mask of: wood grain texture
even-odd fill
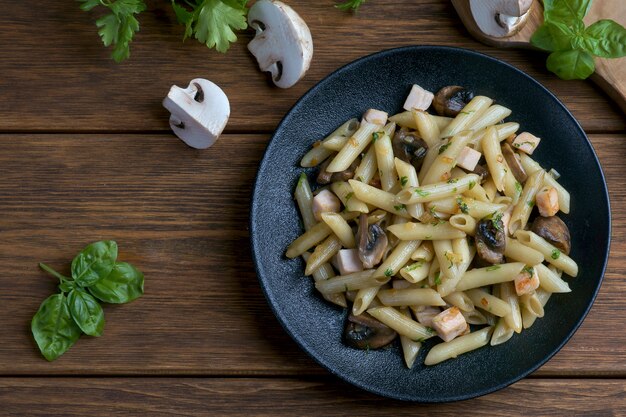
[[[171,135],[13,135],[0,135],[3,151],[0,155],[0,237],[0,316],[2,320],[2,342],[0,346],[0,375],[149,374],[210,375],[326,375],[282,330],[266,303],[253,270],[248,241],[249,196],[256,169],[267,142],[268,135],[225,135],[210,149],[196,152]],[[38,270],[37,263],[43,261],[65,273],[73,256],[88,242],[107,238],[118,239],[121,259],[134,263],[146,274],[146,295],[132,304],[105,307],[107,325],[101,339],[83,337],[65,356],[50,364],[41,357],[30,335],[29,324],[40,303],[55,289],[54,280]],[[613,207],[613,244],[606,278],[595,305],[584,324],[567,346],[536,375],[609,376],[626,377],[626,334],[620,330],[626,326],[626,286],[622,277],[626,274],[626,192],[622,182],[626,175],[626,135],[591,135],[607,176]]]
[[[626,410],[626,380],[547,380],[527,379],[496,393],[472,400],[448,404],[416,404],[382,399],[336,380],[312,379],[180,379],[162,378],[156,379],[136,378],[128,379],[52,378],[0,379],[0,401],[3,405],[1,413],[12,415],[47,416],[51,415],[80,416],[148,415],[152,416],[183,415],[187,416],[200,415],[223,416],[227,415],[254,416],[344,416],[348,415],[369,416],[389,415],[400,416],[436,416],[467,415],[469,409],[473,415],[518,416],[522,415],[567,416],[591,415],[598,416],[619,416]]]
[[[588,81],[561,81],[545,69],[543,52],[500,50],[483,45],[469,36],[449,2],[438,0],[403,1],[368,1],[356,14],[344,13],[333,7],[334,0],[311,1],[294,0],[289,3],[306,21],[312,30],[315,47],[314,59],[309,73],[297,86],[288,90],[272,88],[245,47],[253,32],[245,32],[226,55],[211,51],[194,40],[181,41],[183,28],[177,24],[168,2],[150,2],[151,9],[141,15],[141,31],[133,42],[131,59],[119,66],[107,58],[110,52],[101,45],[94,22],[97,14],[80,11],[77,1],[32,1],[14,2],[0,14],[0,49],[3,55],[0,61],[0,131],[9,132],[55,131],[59,132],[134,131],[168,131],[168,115],[161,102],[172,84],[185,85],[194,77],[208,78],[222,87],[231,100],[232,113],[227,132],[271,131],[299,97],[323,77],[356,58],[385,49],[409,45],[450,45],[477,50],[511,63],[537,79],[560,98],[588,131],[626,130],[626,121],[611,102]]]

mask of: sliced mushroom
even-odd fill
[[[469,172],[479,175],[481,180],[481,183],[484,182],[489,175],[489,170],[487,169],[486,164],[484,165],[476,165],[476,167],[471,171]]]
[[[481,31],[487,35],[500,38],[514,35],[521,29],[527,20],[530,13],[528,13],[534,0],[470,0],[470,7],[472,15],[477,25]]]
[[[501,148],[502,148],[502,153],[511,171],[515,178],[518,182],[523,183],[527,180],[528,177],[524,169],[510,145],[508,143],[504,143]]]
[[[394,156],[414,166],[418,173],[428,150],[428,144],[422,139],[417,137],[416,133],[410,132],[406,129],[402,128],[393,135],[392,145]]]
[[[320,170],[316,180],[318,184],[324,185],[328,184],[332,182],[342,181],[346,181],[353,178],[356,170],[360,162],[360,158],[358,158],[351,164],[349,168],[341,172],[331,173],[326,170],[327,166],[331,163],[331,159],[329,158],[320,165]]]
[[[504,253],[506,245],[506,239],[503,222],[500,216],[494,214],[491,218],[482,219],[478,222],[475,236],[478,264],[483,266],[504,263],[505,260]]]
[[[373,349],[379,349],[389,344],[397,337],[397,333],[392,329],[375,319],[367,313],[363,313],[357,316],[350,314],[348,318],[344,334],[344,339],[346,344],[354,348],[366,350]]]
[[[571,246],[571,239],[569,230],[567,226],[559,217],[555,216],[546,217],[538,216],[533,222],[531,230],[535,233],[543,238],[556,247],[562,252],[569,256]]]
[[[455,117],[474,97],[474,93],[460,86],[448,86],[439,90],[436,94],[433,103],[435,110],[439,115],[449,117]]]
[[[381,261],[385,252],[388,242],[387,236],[379,223],[368,225],[368,216],[365,214],[361,214],[359,220],[359,226],[357,234],[359,254],[359,257],[363,264],[363,269],[370,269]]]
[[[171,114],[169,122],[174,133],[190,147],[202,149],[212,146],[222,132],[226,125],[230,114],[230,105],[227,97],[220,87],[205,79],[198,78],[192,80],[186,90],[177,86],[172,86],[167,96],[163,101],[163,105]]]
[[[273,0],[258,0],[250,9],[248,13],[248,21],[250,26],[256,30],[256,35],[248,45],[249,51],[255,56],[262,71],[270,72],[275,85],[281,88],[288,88],[296,84],[304,75],[309,68],[313,52],[313,44],[310,31],[305,22],[292,8],[279,1]]]

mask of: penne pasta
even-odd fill
[[[344,146],[333,159],[327,168],[327,171],[332,173],[346,170],[356,159],[372,140],[372,134],[383,128],[379,125],[363,121],[356,132],[349,139]]]
[[[353,191],[351,187],[347,182],[341,181],[337,181],[332,183],[330,187],[332,191],[340,200],[346,209],[346,210],[350,212],[369,213],[369,209],[365,203],[360,200],[355,196]]]
[[[395,158],[394,162],[397,174],[400,180],[401,187],[404,189],[411,187],[418,187],[419,185],[417,174],[414,167],[410,164],[399,159],[400,158]],[[423,204],[419,203],[407,204],[406,209],[409,215],[415,219],[419,219],[423,215],[424,211]]]
[[[399,113],[390,117],[389,121],[393,122],[402,127],[413,129],[418,129],[415,119],[411,111],[404,111],[406,112]],[[429,118],[436,124],[439,130],[444,129],[453,119],[453,118],[441,116],[436,115],[428,114]]]
[[[494,125],[500,122],[505,118],[509,116],[512,112],[511,110],[503,106],[495,104],[491,106],[486,110],[477,118],[473,122],[469,124],[468,129],[475,131],[485,128],[489,126]]]
[[[521,230],[525,227],[535,203],[535,197],[542,185],[545,174],[545,171],[539,170],[530,175],[525,184],[521,195],[517,204],[513,210],[508,228],[510,235],[514,235],[517,230]]]
[[[578,273],[578,266],[574,260],[567,255],[563,253],[557,248],[538,235],[531,231],[520,230],[515,233],[515,237],[523,244],[541,253],[546,261],[572,277],[576,277]]]
[[[481,268],[477,268],[466,272],[462,277],[457,287],[457,291],[463,291],[475,288],[511,281],[521,272],[525,265],[519,262],[508,263]]]
[[[409,218],[410,216],[407,211],[405,204],[399,203],[396,200],[396,196],[393,194],[355,180],[349,180],[348,183],[352,188],[355,195],[359,200],[399,216]]]
[[[380,290],[378,293],[378,297],[382,304],[386,306],[416,306],[420,305],[429,306],[444,306],[446,303],[435,290],[426,288],[422,289],[402,289],[401,290],[393,289]]]
[[[506,242],[504,254],[507,258],[516,261],[522,262],[527,265],[534,265],[544,262],[544,257],[542,253],[532,248],[521,243],[516,239],[514,239],[507,237]]]
[[[508,304],[511,309],[511,313],[506,315],[503,317],[507,325],[517,333],[520,333],[522,329],[522,322],[520,306],[518,297],[516,294],[513,284],[509,282],[504,282],[500,284],[500,298]]]
[[[546,291],[552,293],[566,293],[571,292],[569,285],[561,278],[558,275],[542,264],[539,264],[532,267],[536,269],[539,279],[541,289],[542,288]]]
[[[465,129],[481,116],[493,102],[490,98],[482,96],[475,96],[461,111],[441,132],[440,136],[441,138],[450,137]]]
[[[422,345],[420,342],[416,342],[405,336],[401,335],[400,337],[403,354],[406,366],[410,369],[413,365],[417,356]],[[406,317],[410,319],[411,317],[409,312],[406,308],[399,311]]]
[[[405,316],[393,307],[375,307],[367,310],[368,314],[379,320],[381,322],[394,330],[399,334],[417,342],[421,342],[432,337],[436,334],[433,330],[424,326],[408,317]]]
[[[294,195],[296,201],[302,218],[305,231],[311,229],[317,222],[313,214],[312,207],[313,194],[312,193],[306,174],[302,173],[298,181]]]
[[[465,233],[460,230],[453,227],[447,222],[442,221],[432,224],[415,223],[411,222],[390,226],[386,229],[402,241],[410,240],[429,240],[452,239],[462,238],[465,237]]]
[[[447,181],[451,178],[451,170],[455,167],[457,159],[463,149],[471,139],[472,131],[463,131],[450,138],[447,144],[439,148],[437,152],[438,154],[428,169],[421,182],[424,185]]]
[[[477,223],[474,217],[473,217],[468,214],[456,214],[451,216],[449,220],[450,225],[460,230],[469,235],[474,235],[476,228]]]
[[[341,249],[341,242],[337,236],[332,234],[316,247],[307,262],[305,270],[305,275],[311,275],[318,267],[327,262]]]
[[[437,145],[439,142],[440,129],[435,120],[427,113],[423,111],[415,110],[412,113],[414,118],[416,127],[422,139],[426,142],[429,147]]]
[[[465,292],[465,293],[470,299],[476,307],[488,312],[496,316],[501,317],[511,314],[511,308],[507,302],[481,289],[472,289]]]
[[[353,301],[353,305],[352,312],[355,315],[359,315],[363,313],[372,303],[376,297],[378,293],[380,286],[374,286],[376,287],[363,288],[358,290],[355,297]]]
[[[433,346],[426,356],[424,364],[429,366],[437,364],[449,359],[455,358],[459,355],[475,350],[488,344],[490,340],[493,327],[490,326],[457,338],[449,342],[444,342]]]
[[[336,213],[328,212],[321,215],[322,219],[329,227],[332,231],[339,239],[344,247],[350,249],[356,247],[355,238],[351,228],[346,221],[342,216]]]
[[[394,188],[397,182],[397,176],[394,163],[394,156],[390,137],[385,134],[376,139],[373,146],[374,146],[381,184],[381,188],[385,191],[389,191]]]
[[[534,323],[538,317],[528,310],[522,310],[522,316],[523,328],[526,329],[530,328]],[[546,305],[552,293],[546,291],[540,288],[536,292],[537,297],[543,308]]]
[[[319,281],[315,283],[317,290],[323,294],[329,294],[345,292],[383,285],[389,281],[390,277],[373,277],[373,270],[367,270],[341,276],[332,277],[324,281]]]
[[[397,201],[404,204],[409,204],[429,202],[460,194],[472,187],[479,182],[479,177],[475,174],[467,174],[466,176],[449,180],[445,182],[434,183],[417,187],[410,187],[397,193]]]
[[[368,150],[363,157],[355,172],[354,178],[357,180],[366,184],[369,184],[375,176],[378,169],[377,165],[375,147],[371,145]]]
[[[510,327],[508,325],[504,319],[500,318],[497,323],[494,329],[491,339],[490,345],[495,346],[504,343],[510,339],[514,335],[514,330]]]
[[[501,192],[505,190],[505,177],[509,169],[502,153],[498,139],[496,128],[492,126],[487,129],[481,142],[482,148],[489,171],[489,172],[497,190]]]
[[[469,312],[475,309],[474,303],[472,301],[464,292],[453,292],[442,298],[447,304],[458,307],[461,310],[465,312]]]
[[[333,269],[329,264],[323,264],[315,271],[314,271],[312,275],[315,282],[324,281],[335,276]],[[346,296],[342,293],[335,293],[331,294],[321,294],[327,301],[345,308],[347,305]],[[305,262],[309,259],[310,253],[306,252],[302,254],[302,256]]]

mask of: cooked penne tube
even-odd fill
[[[421,242],[418,240],[406,240],[400,242],[380,265],[375,271],[374,276],[385,276],[390,277],[396,275],[398,272],[410,259],[411,254],[417,249]]]
[[[331,142],[341,141],[345,144],[347,137],[350,137],[356,130],[359,124],[357,119],[351,119],[344,123],[326,138],[321,142],[317,142],[307,154],[302,158],[301,165],[303,167],[312,167],[318,165],[340,148],[332,148],[327,145]]]
[[[514,332],[512,328],[508,326],[504,318],[500,318],[497,323],[494,329],[491,339],[490,345],[495,346],[506,342],[513,336]]]
[[[455,228],[449,224],[449,222],[442,221],[434,224],[428,224],[408,222],[408,223],[389,226],[387,230],[400,239],[404,241],[411,240],[429,240],[452,239],[465,237],[465,233],[460,230]]]
[[[539,170],[529,176],[523,188],[523,190],[518,202],[512,212],[508,228],[509,230],[509,234],[512,235],[518,230],[524,229],[528,220],[535,202],[535,197],[542,185],[545,174],[545,170]]]
[[[340,151],[345,145],[349,139],[349,137],[343,136],[333,136],[326,139],[321,143],[322,147],[328,150],[336,152]]]
[[[452,243],[450,239],[444,239],[440,240],[436,240],[432,241],[436,256],[439,263],[442,274],[442,282],[446,280],[455,279],[458,275],[458,270],[455,263],[455,255],[452,249]]]
[[[475,200],[485,202],[489,202],[493,201],[489,197],[485,189],[478,183],[476,183],[463,193],[464,196],[475,199]],[[494,189],[495,191],[495,186]]]
[[[386,306],[415,306],[419,305],[430,306],[444,306],[446,303],[436,291],[432,289],[422,288],[418,289],[404,289],[400,290],[394,289],[379,290],[378,297],[382,304]]]
[[[464,292],[453,292],[442,298],[447,304],[452,305],[458,307],[461,311],[469,312],[475,309],[474,303],[472,301]]]
[[[571,290],[568,283],[566,282],[555,273],[548,268],[544,264],[539,264],[534,266],[537,272],[538,278],[539,276],[540,287],[546,291],[552,293],[566,293],[571,292]]]
[[[356,246],[355,239],[352,229],[345,219],[337,213],[328,212],[321,214],[322,219],[330,228],[333,232],[340,240],[342,244],[345,248],[351,249]]]
[[[544,186],[550,186],[555,188],[557,192],[559,205],[559,210],[566,214],[570,213],[570,193],[550,175],[546,174],[544,177]]]
[[[524,169],[527,175],[529,176],[538,171],[543,169],[540,164],[535,161],[528,155],[520,151],[518,154],[520,158],[520,163]]]
[[[475,309],[468,312],[462,311],[461,312],[467,323],[473,325],[482,325],[487,324],[487,320],[486,316],[479,311]]]
[[[390,277],[373,277],[373,270],[367,270],[346,275],[333,277],[323,281],[319,281],[315,283],[317,290],[323,294],[329,294],[345,292],[365,288],[369,288],[383,285],[389,281]]]
[[[324,281],[335,276],[333,269],[329,264],[322,264],[312,275],[315,282]],[[345,308],[347,305],[346,299],[344,293],[336,293],[332,294],[321,294],[325,299],[330,302]],[[305,262],[309,259],[310,253],[306,252],[302,254],[302,256]]]
[[[435,183],[416,187],[410,187],[397,193],[397,201],[404,204],[411,204],[423,202],[429,202],[460,194],[479,182],[479,177],[475,174],[469,174],[463,177],[454,179],[444,182]]]
[[[354,161],[372,140],[372,134],[383,128],[379,125],[363,121],[356,132],[353,134],[344,146],[333,159],[327,168],[327,171],[332,173],[346,170]]]
[[[432,347],[425,359],[425,365],[434,365],[449,359],[454,358],[461,354],[466,353],[484,346],[488,344],[490,340],[493,327],[490,326],[474,332],[456,338],[448,342],[443,342]]]
[[[481,289],[472,289],[465,292],[465,293],[470,299],[476,307],[488,312],[496,316],[501,317],[511,314],[511,308],[508,303],[497,297]]]
[[[367,205],[356,197],[351,187],[348,182],[342,181],[338,181],[332,183],[330,187],[332,191],[340,200],[348,212],[352,212],[367,213],[369,212]]]
[[[522,323],[521,312],[519,303],[519,299],[515,291],[514,286],[511,282],[504,282],[500,284],[500,298],[508,304],[511,309],[511,313],[506,315],[503,317],[507,325],[517,333],[520,333],[522,329]]]
[[[458,283],[467,270],[473,259],[475,252],[475,248],[473,245],[470,249],[467,238],[452,239],[452,248],[454,253],[461,258],[460,262],[456,264],[457,274],[451,278],[444,277],[440,285],[437,286],[437,291],[443,296],[450,294],[456,290]]]
[[[422,345],[420,342],[416,342],[412,340],[405,336],[401,335],[400,337],[403,354],[406,366],[410,369],[413,365],[417,356]],[[399,312],[409,319],[411,318],[410,313],[407,309],[403,309]]]
[[[316,224],[300,236],[289,245],[286,252],[286,257],[290,258],[294,258],[301,255],[308,250],[329,236],[333,231],[323,222],[321,222]],[[358,217],[358,213],[349,212],[341,214],[345,220],[351,220]]]
[[[494,199],[497,193],[497,190],[495,185],[491,177],[488,177],[482,185],[484,190],[486,194],[486,196],[489,202],[493,202]]]
[[[531,313],[540,318],[544,316],[544,309],[542,304],[536,293],[537,292],[532,292],[519,296],[520,308],[523,310],[527,310]]]
[[[409,283],[417,283],[427,278],[430,267],[430,263],[426,262],[422,260],[417,260],[419,261],[407,265],[400,269],[400,275]]]
[[[504,254],[508,259],[525,263],[527,265],[534,265],[544,262],[544,256],[538,251],[532,248],[521,243],[516,239],[514,239],[507,237],[506,242]]]
[[[317,143],[302,157],[300,164],[303,167],[314,167],[318,165],[324,161],[333,154],[336,152],[321,145],[321,143]]]
[[[492,103],[492,99],[482,96],[475,96],[461,111],[441,132],[440,137],[444,138],[452,136],[463,130],[464,130],[482,115]]]
[[[490,125],[487,129],[481,143],[484,154],[491,177],[495,185],[497,190],[501,192],[505,190],[505,179],[506,173],[509,169],[502,153],[499,141],[498,140],[496,128]]]
[[[355,297],[353,301],[352,314],[356,315],[360,315],[369,307],[376,297],[379,291],[379,285],[374,287],[364,288],[358,290]]]
[[[384,133],[374,141],[373,145],[375,149],[376,157],[382,189],[385,191],[391,190],[397,184],[397,177],[394,162],[394,156],[390,137]]]
[[[395,122],[391,121],[384,126],[382,130],[385,134],[391,138],[394,136],[396,129],[397,126]]]
[[[457,159],[463,149],[470,140],[472,133],[471,131],[461,131],[449,140],[447,144],[439,148],[437,156],[428,169],[420,184],[427,185],[437,183],[443,181],[448,181],[451,177],[451,170],[455,167]]]
[[[440,275],[441,275],[439,262],[438,261],[436,257],[435,257],[431,264],[431,267],[429,271],[428,278],[428,287],[433,287],[441,285],[441,280]]]
[[[514,280],[517,275],[521,272],[525,265],[520,262],[516,262],[512,263],[508,263],[481,268],[477,268],[467,271],[462,277],[457,286],[457,291],[463,291],[471,289],[500,283]]]
[[[297,184],[294,195],[302,218],[305,231],[311,229],[317,222],[314,217],[312,210],[312,204],[313,196],[306,174],[302,172]]]
[[[505,172],[504,183],[504,193],[509,200],[509,204],[517,204],[523,190],[521,183],[517,181],[510,169]]]
[[[479,130],[498,123],[511,114],[512,112],[511,110],[503,106],[495,104],[491,106],[486,110],[477,118],[468,125],[468,129],[475,131]]]
[[[449,221],[450,225],[460,230],[469,235],[474,235],[476,228],[477,221],[468,214],[461,214],[456,214],[450,217]]]
[[[522,311],[522,320],[524,329],[530,328],[534,323],[538,317],[526,309]],[[542,307],[545,307],[552,293],[548,292],[543,289],[539,288],[536,292],[537,297],[542,305]]]
[[[405,316],[393,307],[377,307],[366,310],[369,314],[381,322],[394,330],[399,334],[407,337],[411,340],[421,342],[436,335],[434,331]]]
[[[399,126],[408,128],[413,129],[418,129],[415,119],[411,111],[404,111],[406,112],[399,113],[390,117],[388,121],[394,122]],[[431,119],[437,126],[439,130],[444,129],[453,119],[453,118],[435,115],[429,114],[428,115]]]
[[[375,147],[371,145],[368,150],[362,158],[360,163],[355,171],[354,179],[355,179],[366,184],[369,184],[375,176],[378,169],[377,165]]]
[[[445,198],[432,203],[436,211],[451,214],[463,213],[469,215],[475,219],[481,219],[495,212],[502,212],[506,210],[507,205],[481,201],[466,197],[457,196],[455,197]]]
[[[440,129],[435,120],[427,113],[423,111],[417,110],[413,110],[413,116],[415,120],[416,127],[422,139],[426,142],[429,147],[434,146],[439,143]]]
[[[331,259],[341,248],[341,242],[337,236],[332,234],[317,246],[309,258],[305,270],[305,275],[311,275],[317,268]]]
[[[406,209],[406,205],[397,202],[394,194],[382,190],[355,180],[348,180],[349,183],[356,197],[361,201],[402,217],[410,217]]]
[[[411,256],[411,260],[421,260],[425,262],[429,262],[433,260],[434,256],[434,250],[432,246],[432,242],[426,241],[421,244],[418,248]]]
[[[395,158],[394,160],[396,171],[400,180],[400,184],[403,189],[411,187],[418,187],[419,185],[417,174],[414,167],[410,164],[399,159],[400,158]],[[423,204],[419,203],[405,205],[406,209],[410,216],[418,220],[423,215],[424,211]]]
[[[502,141],[514,134],[519,129],[520,125],[514,122],[509,122],[496,125],[498,141]],[[468,146],[472,147],[478,151],[482,151],[481,141],[484,136],[486,132],[486,128],[476,131],[476,129],[471,140],[468,145]]]
[[[515,233],[515,236],[521,243],[538,251],[543,255],[546,261],[572,277],[576,277],[578,274],[578,266],[574,260],[551,244],[543,238],[531,231],[519,230]]]

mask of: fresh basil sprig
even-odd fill
[[[72,261],[71,278],[62,275],[43,263],[39,264],[42,269],[60,280],[59,293],[48,297],[41,305],[31,323],[31,329],[36,342],[43,356],[50,361],[55,360],[69,349],[79,338],[82,333],[98,337],[102,335],[105,323],[104,312],[98,300],[110,303],[123,304],[139,298],[144,292],[144,275],[129,263],[117,262],[118,248],[115,241],[102,241],[92,243],[83,249]]]
[[[531,38],[531,43],[538,48],[551,52],[547,60],[547,68],[561,78],[566,80],[587,78],[595,71],[594,56],[605,58],[617,58],[626,56],[626,29],[614,21],[607,19],[599,20],[586,28],[582,20],[591,6],[592,0],[544,0],[544,24],[538,28]]]

